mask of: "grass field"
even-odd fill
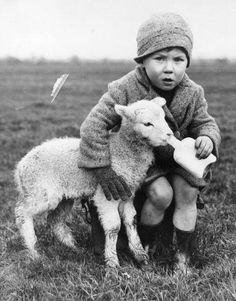
[[[0,261],[0,300],[142,300],[236,300],[236,225],[235,221],[236,211],[236,158],[235,154],[236,144],[236,65],[219,62],[215,64],[194,64],[189,71],[191,78],[203,85],[209,105],[209,111],[216,119],[220,126],[222,134],[221,157],[214,169],[212,184],[204,196],[206,203],[206,209],[199,211],[198,226],[198,242],[200,255],[192,275],[188,277],[174,277],[158,262],[150,262],[154,272],[142,270],[127,256],[121,256],[122,269],[116,272],[105,274],[103,261],[93,255],[90,237],[90,227],[84,220],[84,214],[79,205],[75,207],[73,218],[70,223],[81,250],[75,253],[54,240],[46,226],[44,216],[36,221],[36,231],[39,239],[38,244],[43,256],[41,261],[31,262],[23,246],[14,222],[14,208],[16,197],[13,180],[13,172],[15,164],[27,151],[45,139],[62,136],[79,136],[79,127],[91,108],[106,90],[107,83],[118,78],[133,68],[132,62],[105,62],[43,63],[12,63],[0,62],[1,89],[0,104]],[[70,76],[55,102],[50,104],[50,94],[55,79],[63,73],[69,73]]]

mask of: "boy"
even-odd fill
[[[166,101],[165,112],[167,121],[177,138],[181,139],[189,136],[196,139],[196,146],[198,158],[206,158],[212,151],[217,157],[220,140],[219,129],[215,121],[207,112],[207,106],[202,87],[191,81],[185,72],[190,64],[193,40],[192,32],[181,16],[171,13],[154,15],[140,26],[137,36],[137,56],[134,60],[139,64],[135,69],[120,79],[109,84],[108,92],[104,94],[97,105],[93,108],[81,127],[81,142],[80,151],[82,156],[78,166],[88,168],[93,168],[108,200],[112,198],[126,200],[130,195],[129,188],[121,177],[112,170],[110,163],[109,144],[108,139],[110,130],[120,123],[120,117],[114,112],[114,106],[117,102],[124,105],[143,99],[152,99],[158,96],[164,97]],[[178,268],[186,271],[189,260],[196,222],[197,214],[196,202],[200,189],[206,185],[205,179],[196,179],[175,163],[173,159],[173,150],[171,146],[155,148],[156,164],[149,170],[145,184],[145,201],[139,213],[139,231],[143,245],[151,245],[157,234],[165,228],[165,213],[173,199],[174,203],[173,223],[176,232]],[[96,232],[96,224],[92,230]],[[94,207],[91,211],[94,217]]]

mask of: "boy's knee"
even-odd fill
[[[199,193],[199,189],[190,185],[189,183],[184,180],[180,181],[179,180],[176,184],[175,182],[175,200],[177,204],[185,204],[187,205],[196,204],[197,197]]]
[[[149,202],[151,202],[156,208],[160,210],[164,210],[168,208],[173,198],[173,190],[167,179],[163,178],[162,179],[162,180],[157,179],[157,180],[150,184],[147,190],[147,195]]]
[[[187,200],[195,202],[197,198],[197,196],[199,192],[200,191],[196,188],[191,186],[192,185],[186,184],[188,185],[183,185],[182,190],[182,198],[185,200]]]

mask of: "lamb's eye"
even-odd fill
[[[150,127],[148,126],[153,126],[153,124],[149,122],[145,122],[147,123],[144,123],[144,126]]]

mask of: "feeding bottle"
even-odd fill
[[[177,163],[194,176],[198,178],[202,178],[207,167],[208,166],[213,163],[216,162],[216,157],[212,154],[210,154],[207,158],[203,159],[200,159],[196,157],[195,139],[188,137],[180,141],[176,137],[172,136],[168,141],[169,144],[175,149],[174,152],[174,159]]]

